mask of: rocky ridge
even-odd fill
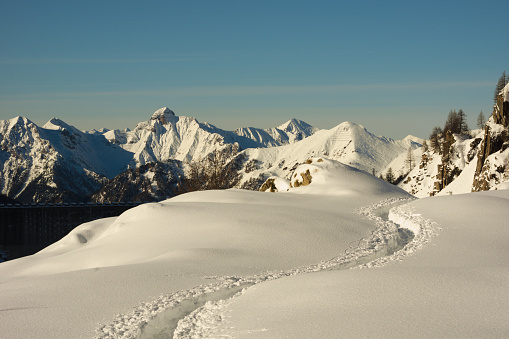
[[[220,149],[236,144],[242,149],[253,147],[267,147],[291,143],[311,135],[316,129],[301,121],[293,119],[277,128],[265,130],[252,128],[233,131],[225,131],[207,123],[201,123],[192,117],[178,116],[168,108],[164,107],[156,111],[148,121],[140,122],[134,130],[109,130],[105,129],[83,132],[54,117],[41,128],[26,118],[21,117],[0,121],[0,193],[24,203],[41,202],[72,202],[87,201],[94,192],[98,191],[99,201],[104,198],[105,190],[99,191],[109,180],[126,171],[151,163],[161,163],[153,168],[163,167],[175,160],[184,162],[202,159],[215,150]],[[147,196],[160,196],[155,190]],[[117,192],[113,195],[126,196]],[[172,169],[178,168],[172,165]]]
[[[502,181],[509,179],[509,87],[508,83],[497,97],[497,101],[494,107],[492,115],[486,124],[484,131],[484,136],[479,150],[476,169],[473,182],[472,191],[479,191],[488,190],[494,187]]]
[[[491,116],[483,129],[471,131],[472,136],[455,134],[448,137],[453,137],[449,162],[444,162],[441,154],[431,151],[414,151],[415,158],[420,159],[417,166],[413,168],[398,186],[419,197],[464,193],[496,189],[498,185],[509,180],[509,85],[506,85],[499,94]]]

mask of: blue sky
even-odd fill
[[[19,1],[0,1],[0,120],[22,115],[41,125],[54,116],[81,129],[134,127],[137,122],[147,120],[156,109],[167,105],[179,115],[192,116],[225,129],[249,126],[265,128],[276,126],[294,117],[321,128],[330,128],[344,121],[360,123],[373,133],[398,139],[410,134],[427,138],[433,126],[442,125],[450,109],[463,108],[472,127],[480,110],[490,115],[494,88],[503,70],[509,71],[509,47],[505,38],[507,6],[505,1],[229,1]]]

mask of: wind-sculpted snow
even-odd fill
[[[308,170],[313,177],[310,184],[279,193],[265,193],[239,190],[209,191],[189,193],[158,203],[145,204],[131,209],[117,218],[97,221],[78,227],[65,238],[35,255],[0,264],[0,303],[2,311],[0,330],[3,338],[35,337],[46,338],[90,337],[94,335],[101,338],[170,335],[178,337],[237,337],[245,335],[256,338],[291,337],[500,337],[509,330],[505,315],[509,306],[507,254],[508,192],[501,191],[414,200],[409,194],[367,173],[327,159],[313,158],[295,171]]]
[[[335,270],[286,277],[245,289],[242,294],[223,302],[209,303],[186,318],[175,332],[175,338],[238,337],[260,338],[275,337],[437,337],[441,338],[460,337],[505,337],[509,329],[505,312],[509,305],[507,251],[506,241],[509,235],[505,226],[508,215],[507,204],[509,196],[508,191],[481,195],[471,194],[455,197],[426,199],[394,207],[390,212],[390,218],[417,232],[416,236],[399,251],[358,266],[371,269]],[[472,209],[474,201],[478,207],[489,207],[491,224],[479,227],[483,216]],[[380,211],[370,207],[359,210],[376,220]],[[415,211],[430,215],[441,222],[441,226]],[[451,214],[451,206],[457,207]]]
[[[257,284],[299,274],[331,270],[345,269],[364,265],[378,257],[384,257],[388,254],[399,250],[404,244],[398,243],[398,226],[394,223],[376,215],[377,211],[413,200],[413,198],[391,198],[375,204],[361,208],[356,212],[375,222],[377,226],[369,235],[350,245],[345,252],[332,259],[315,264],[284,271],[279,270],[265,272],[252,276],[212,276],[207,278],[220,281],[207,285],[202,285],[190,290],[184,291],[169,295],[164,295],[148,303],[143,303],[130,313],[123,315],[118,315],[111,324],[100,327],[97,331],[97,338],[114,338],[120,336],[127,338],[149,338],[163,334],[167,337],[182,338],[201,338],[210,335],[210,330],[224,319],[223,311],[228,304],[227,300],[240,295],[243,290]],[[401,260],[403,255],[396,260]]]
[[[348,122],[344,122],[329,130],[319,130],[312,135],[293,144],[270,148],[250,149],[244,151],[246,162],[243,171],[243,182],[262,176],[266,178],[273,176],[289,179],[289,174],[300,164],[313,157],[322,157],[338,161],[371,174],[374,170],[376,174],[381,173],[393,160],[406,154],[409,148],[415,149],[420,145],[410,140],[401,140],[397,141],[383,137],[377,137],[366,130],[363,126]]]

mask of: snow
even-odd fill
[[[476,132],[475,137],[471,138],[465,135],[454,135],[455,141],[452,146],[450,168],[456,167],[462,172],[452,182],[441,190],[437,195],[461,194],[471,192],[477,163],[477,154],[481,145],[481,141],[484,135],[484,130],[474,130],[472,133]],[[422,161],[422,147],[412,151],[413,157],[416,165],[407,175],[403,181],[398,184],[399,187],[420,198],[426,197],[436,193],[435,184],[438,180],[439,175],[438,166],[442,164],[441,155],[432,151],[431,148],[426,155],[428,159],[425,165]],[[401,155],[388,165],[387,167],[407,169],[406,160],[406,156]],[[396,173],[401,175],[401,171]]]
[[[189,320],[200,319],[196,329],[190,327],[191,335],[205,333],[205,337],[247,338],[312,337],[444,337],[506,337],[509,330],[507,311],[509,304],[509,267],[507,263],[509,234],[506,223],[508,216],[509,191],[475,193],[450,197],[428,198],[410,203],[408,208],[420,212],[407,214],[408,223],[417,222],[427,226],[434,234],[426,239],[430,242],[417,252],[401,261],[388,260],[383,267],[368,269],[336,270],[291,276],[249,287],[240,295],[217,305],[211,304],[189,317]],[[439,224],[425,223],[426,217],[434,220]]]
[[[258,162],[257,169],[243,174],[243,182],[261,175],[268,177],[275,176],[290,179],[288,176],[296,164],[302,163],[313,157],[323,157],[336,160],[369,173],[374,169],[377,174],[385,170],[390,162],[400,156],[404,157],[411,146],[413,150],[418,146],[410,141],[396,141],[381,137],[376,137],[360,125],[349,122],[344,122],[329,130],[320,130],[308,137],[293,144],[269,148],[247,149],[243,153],[246,157],[246,163],[253,159]]]
[[[424,144],[424,140],[425,141],[429,143],[426,139],[421,138],[411,135],[409,135],[402,140],[404,141],[411,141],[421,145]]]
[[[455,178],[453,182],[443,188],[437,195],[440,196],[454,194],[460,194],[467,193],[471,192],[472,188],[473,180],[474,176],[477,166],[477,155],[467,164],[466,164],[461,173],[457,178]]]
[[[101,338],[124,337],[128,338],[175,334],[176,338],[201,337],[432,337],[503,337],[508,333],[506,312],[509,306],[509,267],[507,263],[509,233],[507,229],[509,189],[415,200],[402,190],[358,169],[321,157],[316,157],[295,169],[298,174],[310,171],[311,184],[275,194],[237,190],[193,192],[158,203],[144,204],[127,211],[117,218],[103,219],[81,225],[61,240],[34,255],[0,264],[0,330],[3,338],[75,338],[96,336]],[[395,221],[416,234],[402,243]]]
[[[344,195],[332,194],[331,185],[320,184],[320,173],[315,173],[316,183],[302,188],[303,192],[275,194],[237,190],[196,192],[179,196],[160,203],[145,204],[127,211],[117,218],[104,219],[79,226],[66,237],[35,255],[4,263],[0,267],[0,309],[10,310],[0,316],[0,329],[4,338],[25,337],[42,337],[65,338],[82,336],[90,338],[100,323],[110,324],[118,313],[128,314],[129,310],[143,302],[154,300],[161,295],[177,295],[194,289],[209,290],[208,285],[214,283],[215,279],[203,279],[207,276],[251,276],[266,271],[290,270],[296,267],[311,265],[337,256],[371,231],[374,226],[371,221],[353,212],[361,206],[372,204],[388,198],[407,198],[407,193],[370,175],[338,163],[325,161],[321,163],[339,176],[337,191],[342,191]],[[129,324],[133,316],[125,316],[118,326],[124,330],[133,329]],[[57,326],[46,319],[60,319]],[[325,194],[319,194],[321,185]],[[159,303],[159,312],[164,308]],[[324,171],[323,176],[331,176]]]

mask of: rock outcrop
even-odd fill
[[[262,184],[259,190],[259,191],[264,192],[268,191],[271,192],[278,192],[278,191],[275,184],[275,178],[269,178]]]
[[[500,182],[508,166],[507,162],[508,152],[504,152],[509,146],[509,99],[508,97],[509,87],[508,83],[497,97],[497,101],[494,107],[492,116],[486,124],[484,136],[478,155],[478,160],[473,182],[472,191],[481,191],[488,190]],[[500,153],[498,157],[494,154]]]
[[[143,165],[133,169],[129,169],[110,180],[98,191],[90,197],[93,202],[103,203],[130,202],[158,201],[172,197],[175,193],[179,181],[183,171],[181,162],[174,160],[164,162],[154,162]]]

